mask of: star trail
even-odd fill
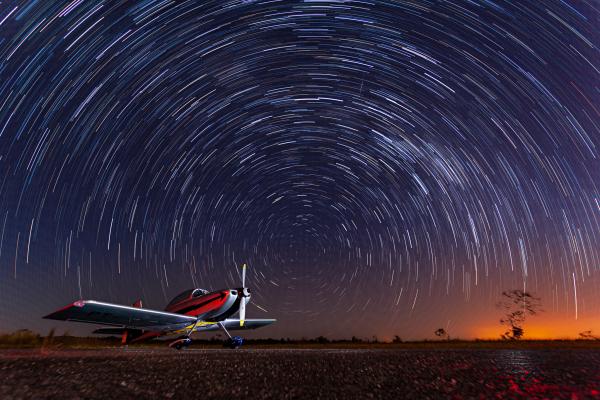
[[[254,317],[273,316],[281,321],[272,331],[286,336],[426,335],[439,325],[466,336],[478,334],[467,326],[498,322],[494,305],[503,289],[524,288],[540,295],[547,315],[575,324],[600,313],[600,52],[600,7],[596,1],[376,1],[372,0],[240,1],[8,1],[0,0],[0,324],[6,327],[49,327],[38,317],[79,297],[129,304],[141,296],[149,307],[160,308],[174,295],[189,287],[217,289],[238,283],[240,263],[248,263],[253,300],[248,311]]]

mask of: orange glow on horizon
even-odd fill
[[[593,335],[600,336],[600,318],[584,318],[567,320],[556,316],[540,316],[527,320],[523,326],[525,333],[523,339],[578,339],[580,332],[591,330]],[[506,331],[505,327],[498,324],[494,325],[487,325],[476,328],[473,333],[473,337],[481,339],[499,339],[501,334]]]

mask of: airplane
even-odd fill
[[[191,336],[193,332],[211,331],[221,329],[228,336],[225,346],[236,349],[242,346],[243,338],[239,336],[231,336],[228,330],[240,330],[255,329],[275,323],[276,319],[245,319],[246,306],[250,299],[250,291],[245,285],[246,263],[242,267],[242,287],[233,289],[224,289],[211,292],[200,288],[186,290],[178,295],[166,306],[165,311],[161,311],[142,308],[141,300],[136,301],[132,306],[127,306],[90,300],[79,300],[42,318],[48,319],[89,323],[112,326],[114,328],[102,328],[95,330],[93,334],[121,335],[123,345],[168,335],[184,335],[169,344],[169,347],[180,350],[189,346],[192,342]],[[239,312],[239,319],[230,319],[231,316]]]

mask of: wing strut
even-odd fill
[[[229,338],[231,341],[232,337],[229,333],[225,327],[220,320],[217,324],[219,325],[219,326],[225,333]]]
[[[191,329],[189,329],[186,335],[189,339],[190,336],[194,331],[196,327],[200,321],[200,318],[196,318],[196,320],[194,324],[192,325]]]

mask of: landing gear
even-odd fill
[[[169,344],[169,347],[174,348],[177,350],[182,350],[180,349],[187,348],[192,342],[192,338],[191,340],[190,336],[194,331],[200,320],[198,317],[195,322],[187,332],[185,336],[181,337],[173,342]]]
[[[224,347],[227,347],[232,349],[236,349],[242,346],[243,342],[243,338],[239,336],[236,336],[232,337],[222,323],[223,322],[218,322],[219,327],[223,330],[228,337],[229,339],[224,343]]]
[[[185,337],[176,340],[169,344],[169,347],[174,348],[177,350],[182,350],[180,349],[187,348],[192,342],[192,341],[189,337]]]
[[[224,343],[224,347],[227,347],[233,349],[237,349],[242,346],[243,342],[243,338],[238,336],[234,336],[229,339]]]

